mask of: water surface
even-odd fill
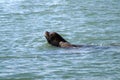
[[[93,1],[87,0],[0,0],[0,80],[120,80],[120,22],[120,0],[91,0]],[[44,37],[44,31],[53,31],[57,32],[70,42],[76,44],[80,44],[97,45],[101,48],[87,48],[67,49],[63,49],[54,47],[49,45]],[[107,46],[113,46],[108,48],[103,48]]]

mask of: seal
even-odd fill
[[[70,43],[62,37],[62,36],[55,32],[50,32],[46,31],[45,34],[45,36],[47,40],[47,42],[53,46],[60,47],[68,48],[71,47],[82,47],[84,45],[75,45]]]

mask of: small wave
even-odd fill
[[[64,0],[53,0],[48,2],[45,4],[51,6],[56,5],[61,5],[66,4],[68,3]]]
[[[18,6],[20,5],[22,1],[25,1],[23,0],[8,0],[10,1],[6,0],[0,0],[1,7],[2,7],[4,12],[11,13],[12,12],[16,12],[17,9],[18,11]]]

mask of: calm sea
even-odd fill
[[[120,80],[120,0],[0,0],[0,80]],[[100,47],[94,48],[93,47],[87,48],[79,48],[67,49],[57,48],[52,46],[48,44],[44,36],[44,31],[57,32],[70,42],[76,44],[94,45],[98,45]]]

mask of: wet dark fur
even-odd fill
[[[46,31],[45,34],[45,36],[47,40],[47,42],[53,46],[67,48],[80,47],[90,47],[100,49],[98,48],[103,49],[107,49],[113,47],[117,47],[115,48],[119,47],[118,48],[120,47],[119,45],[114,46],[116,45],[104,46],[90,45],[78,45],[72,44],[67,41],[57,33],[55,32],[50,32]]]
[[[46,31],[45,33],[45,37],[46,37],[48,43],[54,46],[59,47],[81,47],[83,45],[74,45],[70,43],[67,41],[57,33],[55,32],[50,32]]]

